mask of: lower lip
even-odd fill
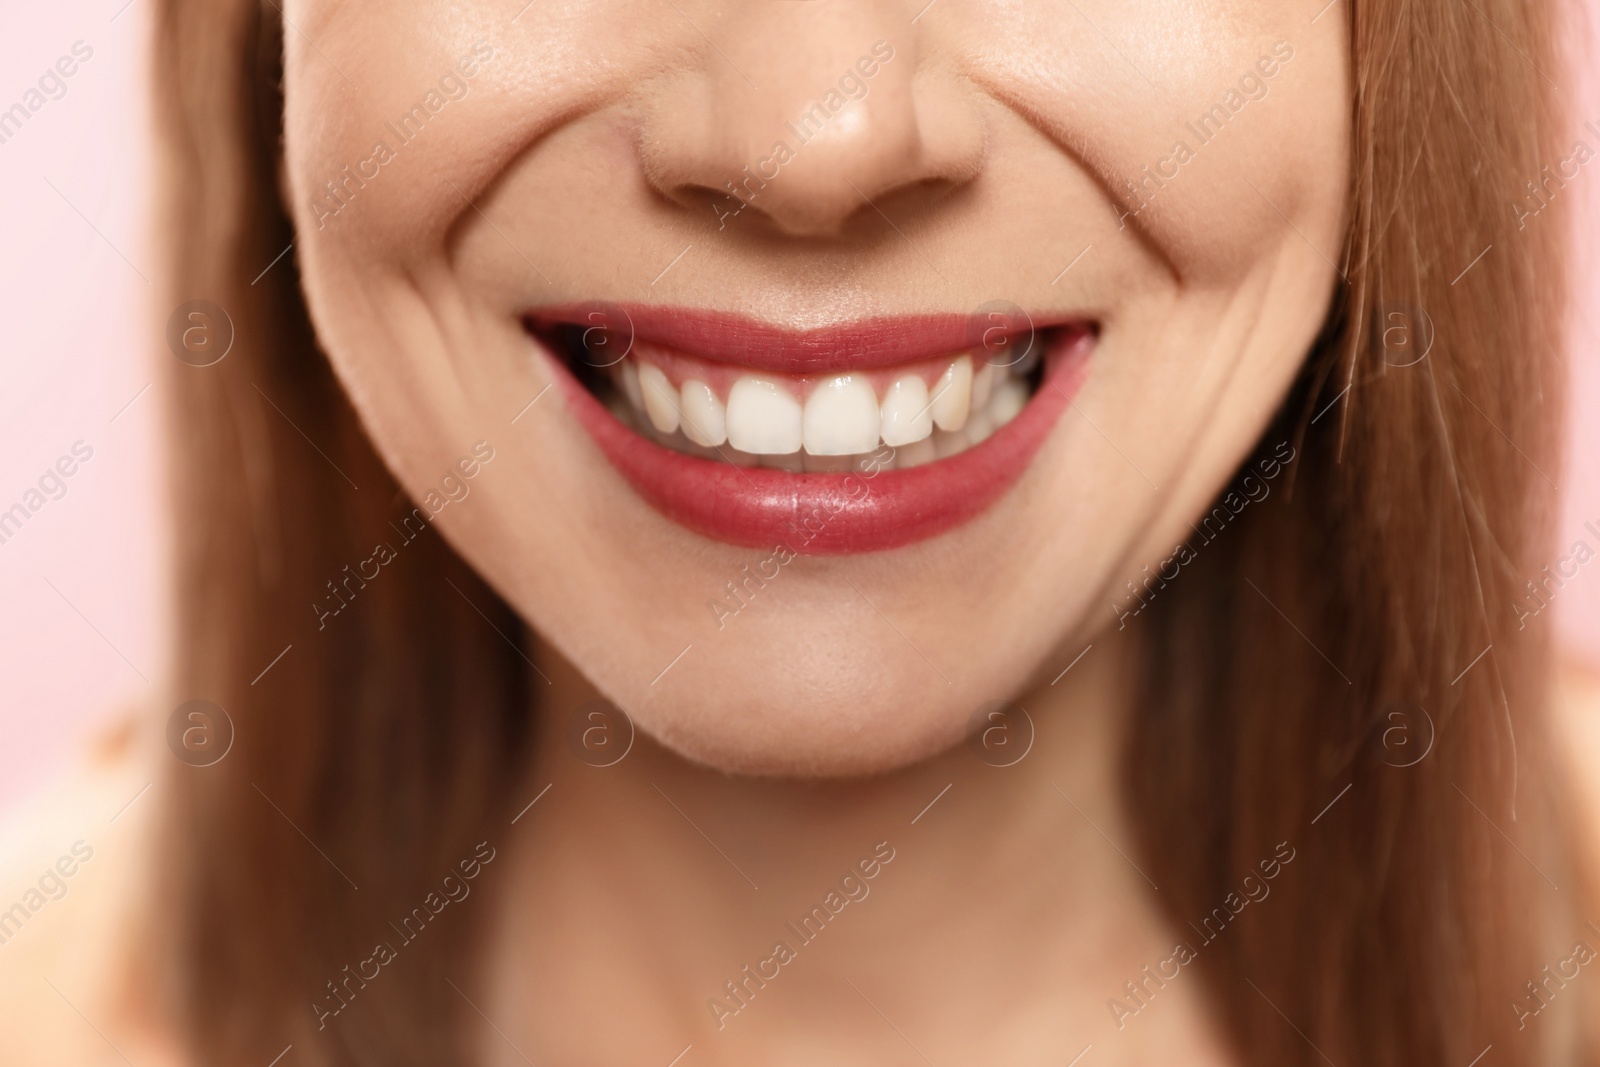
[[[708,538],[747,547],[786,546],[799,555],[840,555],[893,549],[939,535],[969,521],[996,503],[1020,478],[1082,383],[1095,335],[1087,330],[1066,335],[1045,357],[1044,379],[1022,412],[980,444],[950,458],[907,469],[837,473],[793,473],[765,468],[751,468],[685,455],[655,444],[622,423],[577,381],[558,357],[544,353],[564,391],[568,407],[635,491],[663,515]]]

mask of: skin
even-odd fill
[[[1120,1029],[1106,1003],[1182,938],[1161,916],[1159,892],[1139,870],[1114,773],[1133,650],[1108,606],[1144,565],[1160,562],[1261,436],[1327,313],[1344,222],[1349,138],[1345,7],[1257,0],[1055,0],[1026,4],[818,0],[802,3],[619,2],[394,4],[287,3],[283,196],[296,221],[304,291],[323,344],[383,457],[418,497],[483,439],[497,450],[467,501],[440,514],[440,529],[532,626],[540,671],[538,751],[525,795],[542,795],[502,844],[492,952],[480,974],[454,977],[479,1014],[485,1063],[578,1062],[706,1063],[1066,1063],[1091,1044],[1096,1062],[1229,1063],[1198,978],[1178,978]],[[997,297],[1042,314],[1091,315],[1102,329],[1087,382],[1017,486],[986,514],[940,538],[877,555],[798,559],[721,630],[706,603],[763,552],[691,535],[646,506],[612,469],[552,389],[549,371],[518,322],[529,306],[596,299],[731,310],[795,328],[886,314],[970,311]],[[723,229],[705,191],[735,177],[879,40],[895,49],[859,102]],[[706,1004],[880,841],[897,850],[861,900],[730,1021]],[[321,189],[358,161],[481,40],[494,58],[334,214]],[[993,767],[961,742],[979,705],[1010,698],[1029,708],[1034,744],[1014,766]],[[623,761],[601,769],[581,761],[566,732],[574,711],[602,696],[624,710],[639,733]],[[1188,128],[1281,43],[1293,51],[1218,137],[1202,145]],[[1124,197],[1122,182],[1170,157],[1181,139],[1194,154],[1144,207]]]
[[[1030,748],[1021,718],[1002,727],[1009,737],[990,751],[998,766],[980,761],[967,746],[887,775],[851,781],[757,781],[709,773],[640,736],[620,763],[600,768],[576,759],[559,723],[544,722],[541,757],[526,796],[550,788],[511,830],[502,920],[488,968],[464,992],[494,1025],[477,1029],[488,1064],[525,1062],[665,1063],[689,1044],[683,1063],[801,1065],[823,1062],[856,1065],[950,1063],[1065,1064],[1091,1043],[1100,1062],[1139,1064],[1171,1059],[1209,1066],[1230,1063],[1194,963],[1155,991],[1147,1007],[1119,1018],[1107,1007],[1141,971],[1171,957],[1181,935],[1160,919],[1154,886],[1118,848],[1131,851],[1132,836],[1116,795],[1114,748],[1122,646],[1114,642],[1081,661],[1062,685],[1025,703],[1036,725]],[[552,674],[555,706],[579,702],[593,690],[575,671],[560,664]],[[847,900],[808,944],[794,928],[832,892]],[[841,888],[845,873],[886,845],[894,859]],[[724,983],[745,981],[745,966],[766,980],[743,987],[743,1005],[727,996]],[[788,963],[765,964],[781,939],[796,954]]]
[[[412,493],[424,493],[479,439],[497,449],[467,505],[442,515],[444,534],[532,625],[546,688],[529,794],[552,787],[512,842],[493,957],[461,991],[493,1026],[482,1031],[487,1061],[666,1062],[687,1044],[698,1062],[844,1063],[1068,1061],[1090,1042],[1117,1063],[1182,1052],[1187,1062],[1227,1062],[1197,982],[1176,983],[1136,1022],[1119,1028],[1106,1002],[1180,939],[1161,917],[1156,891],[1123,854],[1132,844],[1112,770],[1127,691],[1127,646],[1107,631],[1123,583],[1162,559],[1259,438],[1325,317],[1343,225],[1350,130],[1343,11],[1269,2],[938,4],[925,11],[875,0],[747,4],[540,4],[400,5],[381,14],[310,0],[288,4],[284,196],[297,221],[305,291],[320,337],[382,455]],[[615,473],[554,392],[526,410],[552,379],[518,321],[530,306],[598,299],[737,311],[796,328],[885,314],[968,311],[999,297],[1041,314],[1093,316],[1102,332],[1086,384],[1018,485],[985,515],[939,538],[885,553],[797,561],[720,629],[707,601],[764,553],[696,536],[654,512]],[[730,1022],[708,1001],[878,841],[899,849],[868,902]],[[826,137],[807,145],[750,207],[720,225],[714,196],[880,40],[895,51]],[[468,85],[334,214],[322,192],[480,40],[494,50]],[[1020,696],[1037,721],[1036,750],[1003,772],[958,746],[980,704]],[[575,759],[564,732],[574,709],[600,696],[625,710],[640,735],[624,762],[602,771]],[[1204,145],[1185,124],[1220,102],[1282,41],[1292,52],[1218,137]],[[1147,164],[1177,175],[1144,205],[1122,192]],[[938,820],[908,821],[949,783]],[[1059,686],[1048,685],[1091,642],[1098,647]],[[614,1007],[637,1025],[603,1024]],[[1194,157],[1168,163],[1181,139]]]
[[[1279,402],[1328,308],[1342,226],[1349,134],[1342,8],[1325,16],[1271,3],[937,5],[913,25],[899,5],[822,2],[750,5],[532,5],[514,23],[497,7],[406,4],[378,18],[319,2],[288,5],[285,196],[301,231],[298,253],[314,323],[380,451],[409,490],[422,494],[480,439],[498,450],[467,507],[446,512],[443,532],[552,645],[651,736],[697,762],[744,773],[845,775],[902,767],[957,742],[974,707],[1052,676],[1113,617],[1105,605],[1144,564],[1159,561],[1235,468]],[[999,296],[1038,313],[1091,314],[1103,327],[1090,378],[1015,492],[976,521],[933,541],[870,557],[800,560],[753,610],[719,630],[707,602],[763,552],[709,542],[656,514],[619,478],[553,393],[511,422],[551,380],[518,321],[531,305],[599,299],[735,310],[794,327],[894,313],[968,312]],[[704,194],[768,153],[786,118],[800,114],[880,39],[896,50],[826,140],[808,144],[754,204],[723,229]],[[463,98],[449,103],[334,215],[323,186],[357,161],[481,39],[494,50]],[[1282,40],[1294,54],[1216,140],[1202,146],[1184,124],[1224,97]],[[1110,191],[1171,154],[1181,138],[1195,155],[1137,216]],[[656,677],[690,643],[682,669]]]

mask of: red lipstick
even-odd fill
[[[569,324],[608,332],[612,350],[624,349],[635,338],[688,352],[705,359],[757,370],[797,375],[884,367],[981,347],[993,353],[1056,322],[1038,321],[1018,306],[996,301],[970,314],[945,314],[872,318],[796,331],[734,314],[659,306],[593,302],[541,308],[525,317],[531,331],[541,333]]]
[[[572,373],[552,343],[539,341],[569,409],[632,488],[663,515],[704,536],[736,545],[771,548],[782,544],[798,554],[831,555],[887,550],[933,537],[972,519],[999,500],[1020,478],[1081,385],[1095,341],[1093,324],[1069,319],[1044,331],[1042,378],[1036,393],[1015,418],[978,444],[950,457],[906,469],[879,469],[869,459],[846,473],[794,473],[762,467],[746,467],[687,455],[659,445],[618,420]],[[686,350],[696,356],[763,370],[799,374],[885,366],[975,348],[971,316],[942,315],[873,320],[796,332],[734,316],[670,308],[584,305],[535,311],[526,317],[531,334],[546,339],[552,326],[599,325],[611,332],[610,343],[636,337]]]

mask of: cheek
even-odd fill
[[[1166,117],[1180,126],[1178,140],[1189,160],[1149,198],[1139,217],[1151,234],[1167,246],[1180,272],[1202,283],[1236,278],[1262,259],[1263,250],[1283,241],[1286,234],[1307,245],[1329,266],[1338,261],[1348,181],[1348,143],[1347,100],[1341,50],[1330,43],[1322,47],[1302,46],[1271,82],[1269,94],[1255,101],[1238,90],[1236,71],[1223,91],[1215,90],[1196,108]],[[1255,57],[1239,56],[1242,70]],[[1128,200],[1137,207],[1140,194],[1129,193]]]
[[[583,18],[505,21],[480,4],[476,17],[455,17],[449,8],[403,0],[379,17],[360,17],[341,6],[318,1],[289,7],[288,15],[304,33],[285,33],[285,141],[290,210],[302,239],[302,253],[321,249],[326,261],[349,265],[379,257],[408,265],[435,253],[468,203],[481,204],[488,185],[499,171],[566,116],[606,97],[646,47],[641,38],[615,35],[617,11],[585,10]],[[350,191],[346,173],[373,159],[380,143],[392,158],[380,165],[380,176]],[[597,79],[591,61],[601,36],[610,36],[607,46],[609,76]],[[465,88],[453,99],[448,87],[453,79]],[[471,78],[462,75],[462,59],[470,59]]]
[[[1336,260],[1348,174],[1349,94],[1342,5],[1314,24],[1285,6],[1251,2],[1218,7],[1179,0],[1088,0],[1079,4],[1009,9],[1012,18],[995,24],[993,41],[1024,42],[1001,53],[993,77],[1010,79],[1055,141],[1073,151],[1123,215],[1124,234],[1157,250],[1175,276],[1187,284],[1232,284],[1259,259],[1292,220],[1329,260]],[[1264,83],[1265,96],[1252,100],[1239,83],[1253,73]],[[1258,62],[1265,55],[1278,65],[1273,78],[1260,77]]]

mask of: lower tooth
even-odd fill
[[[969,447],[982,443],[987,437],[991,435],[994,429],[989,408],[985,408],[970,417],[963,431],[969,442]]]
[[[814,456],[806,452],[801,452],[803,471],[810,473],[847,472],[854,468],[856,457],[849,455],[834,455]]]
[[[726,449],[722,449],[701,445],[690,440],[685,440],[682,445],[683,450],[690,454],[704,459],[721,461],[725,460]]]
[[[896,469],[898,465],[898,451],[885,445],[876,451],[854,458],[853,470],[870,477],[885,471]]]
[[[959,453],[970,446],[965,427],[960,431],[941,431],[934,434],[931,439],[938,458],[942,459]],[[970,416],[967,425],[971,426]]]
[[[896,450],[896,467],[901,468],[920,466],[940,458],[934,440],[930,437],[901,447]]]
[[[802,453],[797,452],[755,455],[761,467],[786,471],[792,473],[803,473],[804,469]]]

